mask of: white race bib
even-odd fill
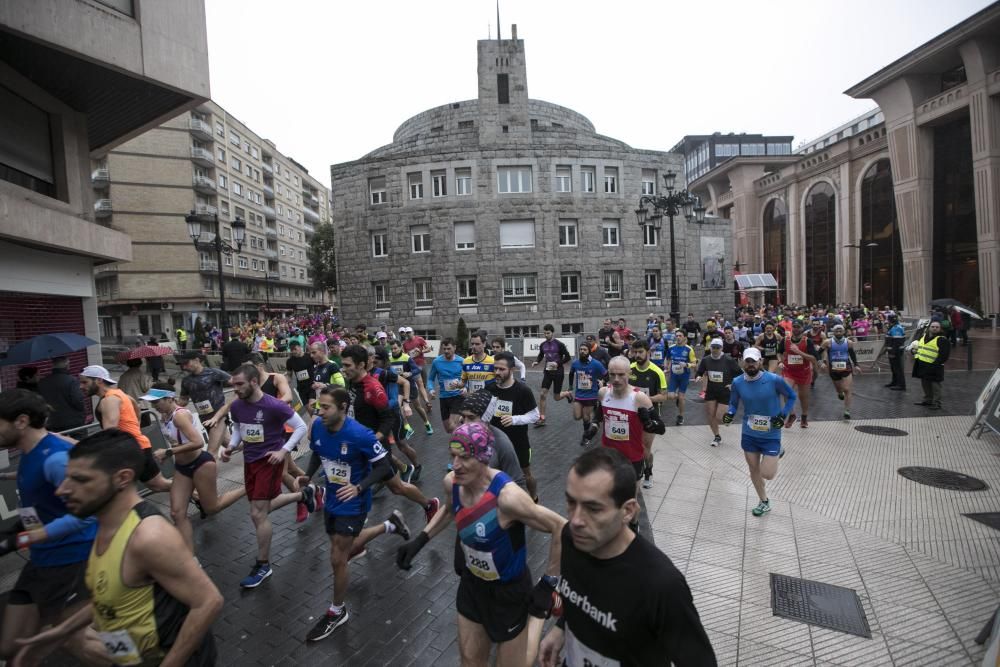
[[[612,415],[605,415],[605,434],[610,440],[619,441],[629,441],[629,423],[627,418],[623,419],[616,418]]]
[[[556,371],[558,367],[558,363],[556,362],[547,362],[545,366],[545,370],[548,371]]]
[[[692,332],[688,332],[690,333],[687,333],[687,338],[690,339],[694,339],[696,336],[696,334]]]
[[[263,426],[262,424],[241,424],[240,427],[242,441],[247,444],[256,444],[263,443],[264,439]]]
[[[583,371],[579,371],[577,375],[577,389],[586,391],[592,389],[592,380],[591,376],[587,373]]]
[[[803,364],[803,359],[801,355],[789,354],[787,358],[787,365],[799,365]]]
[[[747,424],[754,432],[767,432],[771,430],[770,418],[769,416],[759,415],[751,415],[747,417]]]
[[[498,400],[494,416],[498,417],[507,416],[512,416],[513,410],[512,401]]]
[[[671,364],[671,369],[672,373],[677,374],[683,374],[687,369],[686,364],[680,363]]]
[[[136,645],[127,630],[122,630],[98,632],[99,636],[115,665],[137,665],[141,664],[142,658]]]
[[[200,401],[195,401],[195,408],[199,415],[203,415],[210,414],[214,412],[214,410],[209,400],[204,400]]]
[[[470,393],[484,388],[486,384],[486,380],[468,380],[468,390]]]
[[[477,550],[470,547],[462,542],[462,546],[465,556],[466,566],[472,574],[481,579],[488,581],[499,580],[499,575],[493,557],[492,553]]]
[[[567,625],[565,629],[564,658],[566,667],[620,667],[621,663],[617,660],[603,656],[578,640]]]
[[[651,360],[655,361],[659,361],[663,359],[663,354],[661,350],[656,350],[651,352],[650,356]]]
[[[847,361],[833,361],[831,366],[832,370],[843,371],[847,369]]]
[[[724,373],[720,371],[713,371],[708,371],[709,382],[722,383],[724,379]]]
[[[458,390],[462,388],[462,381],[458,379],[451,379],[446,384],[446,389],[452,391]]]
[[[25,531],[31,530],[42,527],[43,523],[34,507],[22,507],[17,509]]]
[[[308,370],[300,370],[295,373],[295,377],[297,381],[302,382],[306,381],[310,379],[310,375]]]
[[[635,387],[642,393],[648,395],[650,395],[650,389],[645,387]]]
[[[322,465],[328,482],[336,485],[345,486],[351,484],[351,467],[348,463],[338,460],[333,460],[325,458],[321,458]]]

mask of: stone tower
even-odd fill
[[[482,145],[518,143],[528,144],[531,140],[528,106],[528,95],[524,41],[517,38],[517,24],[511,26],[511,39],[485,40],[478,41],[479,127],[479,138]]]

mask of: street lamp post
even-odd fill
[[[269,316],[270,315],[271,307],[270,299],[269,276],[269,270],[266,260],[265,262],[264,275],[265,287],[265,291],[266,305]]]
[[[676,173],[669,171],[663,176],[667,195],[642,195],[639,200],[639,206],[635,213],[640,227],[652,226],[658,233],[662,226],[663,215],[667,216],[669,223],[670,241],[671,277],[670,314],[675,324],[680,322],[679,292],[677,284],[674,220],[675,216],[682,212],[687,221],[695,220],[703,224],[705,216],[705,208],[701,206],[700,199],[685,189],[675,192]]]
[[[872,258],[873,256],[873,248],[879,245],[877,242],[871,241],[865,244],[858,243],[856,244],[844,244],[844,248],[850,248],[859,249],[859,274],[858,301],[857,306],[860,307],[863,300],[863,276],[860,267],[860,250],[864,248],[869,248],[869,269],[871,290],[874,294]]]
[[[231,225],[235,247],[221,239],[221,230],[217,214],[210,215],[201,215],[192,210],[185,218],[188,228],[189,235],[196,249],[213,249],[216,255],[220,297],[220,328],[225,332],[228,328],[228,318],[225,301],[224,277],[222,255],[231,255],[241,251],[245,237],[246,224],[238,215]],[[212,240],[202,243],[199,242],[202,232],[203,222],[210,219],[214,224],[214,236]]]

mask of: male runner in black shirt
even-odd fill
[[[533,393],[525,383],[515,379],[513,374],[514,358],[510,352],[501,352],[494,357],[494,368],[496,382],[486,387],[497,399],[495,411],[490,424],[501,429],[510,439],[517,453],[519,463],[524,473],[528,492],[532,499],[537,502],[537,484],[531,472],[531,448],[528,435],[528,425],[538,421],[539,413]]]

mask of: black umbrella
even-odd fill
[[[953,298],[941,298],[930,301],[930,307],[943,307],[941,308],[953,307],[960,311],[965,313],[976,319],[984,319],[976,311]]]

